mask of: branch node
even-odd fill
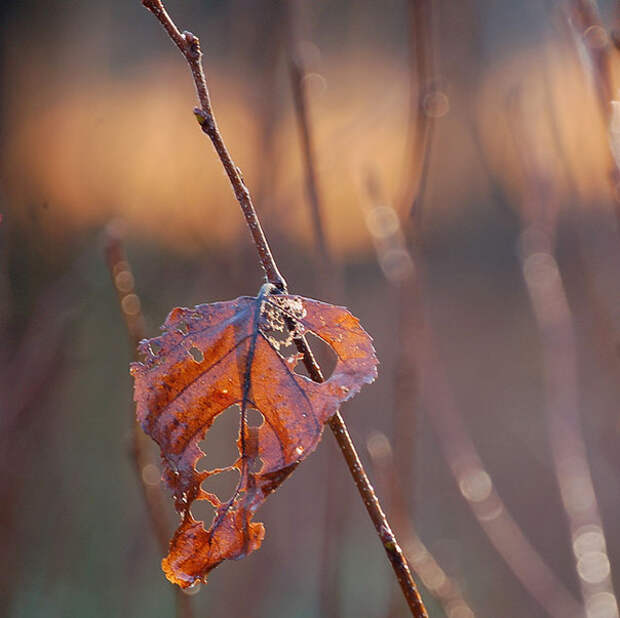
[[[215,124],[212,115],[205,112],[197,107],[192,110],[197,120],[203,131],[209,135],[210,134],[215,131]]]
[[[199,38],[195,35],[189,31],[183,31],[182,36],[186,43],[188,56],[193,60],[198,61],[202,54],[200,46]]]

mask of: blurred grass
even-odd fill
[[[2,136],[0,249],[6,290],[0,314],[9,353],[17,347],[46,289],[68,273],[72,284],[64,303],[78,313],[65,340],[62,371],[12,435],[8,478],[15,501],[11,544],[0,554],[12,573],[0,592],[10,617],[60,616],[173,616],[173,597],[159,567],[161,557],[150,531],[128,453],[131,412],[130,356],[115,294],[104,265],[99,238],[102,225],[120,215],[129,225],[128,249],[151,335],[171,308],[256,293],[262,277],[227,183],[191,114],[193,94],[185,69],[137,3],[63,9],[50,24],[40,23],[46,7],[5,25],[8,41],[18,41],[19,23],[33,23],[32,45],[18,48],[5,43]],[[443,359],[468,425],[503,497],[545,558],[573,590],[577,589],[567,530],[564,525],[542,420],[539,345],[516,255],[520,177],[506,126],[506,100],[518,90],[531,131],[537,137],[536,153],[563,205],[559,255],[576,321],[580,357],[583,419],[613,566],[620,564],[617,475],[620,468],[616,336],[620,326],[617,237],[607,186],[607,145],[596,109],[575,57],[565,52],[556,33],[541,42],[538,24],[521,37],[516,25],[505,40],[462,29],[463,5],[442,10],[442,32],[481,37],[487,47],[478,57],[461,38],[441,36],[450,113],[439,121],[424,214],[421,250],[428,263],[429,307]],[[392,196],[402,181],[408,82],[400,3],[391,3],[386,26],[378,26],[376,8],[344,6],[332,17],[326,4],[308,11],[327,33],[313,69],[319,75],[311,92],[321,186],[327,206],[328,237],[345,272],[340,297],[326,300],[347,304],[374,336],[381,363],[379,380],[343,409],[356,443],[361,446],[373,429],[390,434],[396,312],[365,232],[360,203],[366,199],[361,180],[372,168]],[[325,470],[325,449],[335,448],[328,434],[318,450],[257,514],[268,530],[263,549],[242,561],[220,566],[194,601],[201,616],[315,616],[325,478],[334,474],[342,494],[339,516],[344,520],[341,582],[344,616],[380,616],[392,586],[387,565],[344,469]],[[294,292],[314,297],[322,287],[313,271],[314,254],[305,207],[299,155],[283,62],[277,64],[270,91],[262,82],[254,52],[240,51],[228,7],[185,3],[173,8],[210,41],[207,65],[216,110],[227,142],[254,192],[278,261]],[[420,533],[483,616],[543,616],[497,557],[462,501],[422,413],[411,461],[416,473],[415,518]],[[580,195],[573,195],[552,145],[544,108],[547,87],[552,91],[556,118]],[[278,109],[269,155],[262,140],[263,111],[271,96]],[[468,19],[482,31],[507,13],[488,4]],[[607,331],[594,305],[590,285],[594,286],[612,321]],[[582,230],[585,268],[576,261],[576,229]],[[67,307],[52,305],[46,317],[53,323]],[[268,171],[275,184],[257,190]],[[442,614],[427,596],[433,617]]]

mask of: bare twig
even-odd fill
[[[258,253],[261,264],[269,281],[281,290],[286,289],[286,282],[278,270],[255,209],[250,194],[239,169],[235,164],[224,143],[211,107],[210,97],[202,64],[202,55],[199,39],[187,30],[181,33],[168,14],[161,0],[142,0],[142,4],[154,14],[186,59],[192,74],[201,107],[193,110],[202,129],[209,137],[228,176],[236,198],[239,203]]]
[[[135,291],[134,277],[124,249],[122,238],[118,225],[111,224],[106,228],[105,247],[106,262],[115,288],[126,329],[131,352],[134,360],[138,361],[137,352],[138,344],[146,335],[140,300]],[[142,489],[148,516],[158,543],[163,552],[167,553],[170,534],[170,527],[165,508],[165,499],[159,482],[148,482],[149,469],[157,474],[157,470],[148,453],[149,440],[139,425],[132,406],[131,410],[132,424],[132,445],[131,454],[136,474]],[[176,614],[178,618],[193,618],[190,597],[179,588],[175,587]]]
[[[366,474],[341,415],[338,411],[328,422],[350,470],[357,488],[362,498],[395,573],[412,615],[416,618],[428,617],[426,610],[413,579],[401,548],[393,533],[372,486]],[[314,358],[313,354],[304,339],[299,338],[294,341],[299,351],[303,356],[303,362],[311,378],[317,382],[323,382],[324,378],[320,369]]]
[[[411,573],[399,544],[391,529],[372,486],[366,474],[349,435],[345,424],[339,412],[329,421],[330,427],[336,437],[339,446],[354,478],[355,483],[390,561],[408,605],[412,615],[417,618],[429,616],[413,580]]]
[[[292,2],[287,13],[289,46],[288,55],[294,106],[296,115],[306,182],[307,201],[311,217],[319,262],[318,274],[323,297],[332,299],[341,285],[341,270],[333,261],[324,226],[322,202],[316,171],[314,142],[306,86],[306,70],[296,34],[295,11],[296,3]],[[339,575],[339,560],[343,515],[337,508],[340,496],[337,476],[329,473],[338,455],[335,449],[329,449],[325,461],[328,472],[325,483],[324,526],[319,568],[320,606],[320,615],[324,618],[335,618],[340,614]]]
[[[224,143],[214,118],[204,73],[202,68],[200,47],[198,38],[189,32],[180,32],[166,11],[161,0],[143,0],[142,4],[153,13],[185,57],[192,73],[201,107],[194,110],[201,126],[212,142],[228,176],[249,228],[261,262],[269,281],[282,291],[286,291],[286,282],[279,272],[262,229],[248,190]],[[357,487],[390,561],[413,616],[417,618],[427,617],[427,613],[400,548],[393,534],[351,440],[341,415],[338,411],[328,422],[335,436]],[[305,340],[301,338],[295,341],[311,378],[319,382],[323,382],[323,376]]]

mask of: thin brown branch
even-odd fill
[[[286,282],[279,272],[267,242],[248,190],[223,141],[212,111],[206,80],[202,67],[200,45],[197,37],[188,32],[181,33],[171,19],[160,0],[143,0],[143,5],[151,11],[186,58],[194,80],[201,106],[194,111],[203,130],[210,138],[226,171],[249,228],[261,262],[269,281],[281,290],[286,290]],[[351,440],[341,415],[338,411],[329,422],[357,487],[390,561],[412,614],[416,618],[422,618],[428,616],[402,552],[393,534]],[[322,383],[323,377],[319,368],[305,339],[296,339],[296,344],[303,356],[304,363],[312,379]]]
[[[334,434],[353,477],[357,488],[362,498],[396,576],[411,613],[416,618],[428,618],[428,614],[415,584],[405,557],[382,509],[380,503],[368,478],[349,435],[347,428],[339,412],[329,421],[330,428]]]
[[[138,344],[146,335],[140,300],[136,293],[134,277],[124,249],[121,232],[117,224],[109,224],[106,230],[105,243],[105,258],[117,295],[121,312],[126,329],[130,349],[134,360],[138,361],[137,352]],[[148,516],[156,539],[162,551],[167,553],[170,534],[170,527],[165,508],[165,498],[162,492],[160,483],[147,482],[148,470],[158,470],[148,453],[149,439],[139,426],[132,406],[131,411],[132,435],[132,444],[131,455],[137,477],[141,486]],[[175,586],[176,614],[178,618],[193,618],[190,597]]]
[[[417,589],[401,548],[394,535],[352,442],[342,416],[337,412],[329,421],[330,428],[334,434],[368,512],[392,566],[403,593],[413,616],[417,618],[428,617],[427,612]],[[311,350],[304,339],[296,339],[295,343],[299,351],[303,356],[303,362],[311,378],[317,382],[323,382],[324,378]]]

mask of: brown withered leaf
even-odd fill
[[[338,407],[376,377],[377,360],[369,336],[345,308],[298,296],[269,294],[270,286],[264,286],[257,297],[241,297],[235,300],[174,309],[164,323],[162,336],[141,342],[140,349],[145,361],[132,364],[138,419],[146,433],[160,445],[165,480],[173,492],[176,509],[183,517],[161,566],[169,580],[185,588],[205,579],[208,573],[225,559],[239,559],[259,547],[265,534],[263,524],[251,521],[255,511],[264,501],[318,445],[325,422],[337,411]],[[240,425],[237,443],[239,458],[227,467],[198,472],[195,464],[204,454],[198,445],[219,413],[236,404],[240,411]],[[294,337],[312,332],[332,347],[337,359],[333,374],[322,384],[294,372],[301,355],[285,353]],[[209,476],[235,469],[239,474],[239,482],[231,499],[223,501],[200,486]],[[189,512],[195,500],[206,500],[217,509],[208,529]],[[263,423],[258,427],[247,425],[247,415],[252,408],[262,413]]]

